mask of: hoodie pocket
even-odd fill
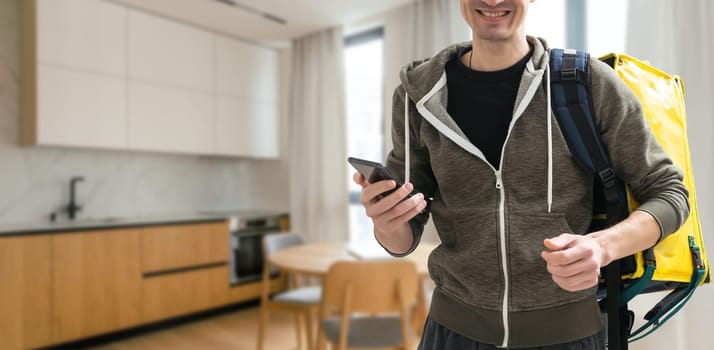
[[[563,233],[572,233],[563,213],[537,213],[511,212],[507,219],[508,230],[507,232],[509,264],[509,273],[511,277],[511,305],[514,311],[519,311],[540,308],[555,305],[560,305],[583,299],[588,294],[592,294],[592,291],[569,292],[562,289],[553,281],[544,261],[541,256],[541,252],[546,250],[543,241],[547,238],[555,237]]]
[[[446,215],[441,214],[438,219],[434,216],[434,224],[442,244],[447,247],[452,248],[459,244],[467,243],[475,239],[481,229],[489,227],[491,232],[495,230],[495,214],[485,213],[482,211],[471,209],[461,209],[459,210],[452,210]]]
[[[500,265],[500,254],[497,225],[498,214],[491,210],[464,209],[450,211],[448,215],[443,215],[434,220],[443,244],[433,251],[429,263],[430,272],[436,283],[451,294],[471,304],[494,307],[498,304],[502,292],[503,280]]]
[[[456,231],[457,224],[452,220],[434,220],[434,225],[442,245],[449,248],[453,248],[456,244],[457,238],[456,240],[457,235]]]

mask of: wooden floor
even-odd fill
[[[95,350],[120,350],[139,349],[143,350],[174,349],[179,350],[183,349],[250,350],[256,349],[259,312],[259,307],[253,306],[178,325],[168,326],[164,328],[99,345],[88,348]],[[265,350],[283,350],[296,349],[296,337],[293,324],[295,318],[287,313],[275,313],[271,315],[265,346]]]
[[[259,306],[251,306],[177,325],[164,327],[159,329],[113,340],[107,340],[102,343],[82,348],[96,350],[152,350],[165,349],[180,350],[184,349],[247,350],[252,350],[256,349],[259,314]],[[297,349],[294,322],[295,318],[290,313],[277,313],[271,314],[269,326],[265,343],[265,350],[286,350]]]

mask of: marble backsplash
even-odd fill
[[[18,147],[20,82],[19,57],[19,0],[0,0],[0,224],[45,221],[52,212],[57,212],[60,220],[67,218],[62,211],[69,201],[69,179],[73,176],[82,176],[86,179],[77,186],[77,201],[83,208],[77,217],[84,218],[129,217],[186,213],[207,210],[265,209],[286,211],[289,205],[288,194],[287,161],[258,160],[135,152],[46,147]]]

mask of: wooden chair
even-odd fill
[[[351,347],[363,348],[376,347],[394,347],[412,350],[416,336],[411,325],[411,313],[416,305],[420,280],[413,262],[406,260],[382,260],[380,261],[342,261],[334,263],[330,268],[323,282],[323,296],[320,311],[320,323],[318,339],[318,349],[322,350],[327,348],[326,340],[341,350]]]
[[[263,249],[265,260],[263,271],[259,329],[257,349],[262,350],[266,331],[268,324],[268,316],[270,312],[276,311],[291,312],[295,314],[296,320],[297,350],[301,347],[302,341],[301,318],[304,318],[307,337],[307,350],[314,349],[313,317],[319,309],[321,294],[321,286],[298,287],[297,276],[287,276],[290,281],[290,288],[285,291],[270,295],[270,277],[280,271],[269,263],[268,258],[272,252],[289,247],[304,244],[304,240],[302,236],[296,233],[277,233],[264,236],[263,241]]]

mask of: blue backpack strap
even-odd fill
[[[609,170],[612,174],[607,173],[603,174],[608,182],[614,173],[609,165],[609,161],[600,141],[600,137],[593,118],[590,98],[589,56],[586,52],[558,49],[551,49],[550,66],[552,102],[561,128],[571,151],[577,160],[585,169],[596,174],[599,172]]]
[[[550,53],[550,70],[552,101],[558,123],[569,147],[576,160],[588,171],[594,174],[602,186],[604,197],[603,211],[607,214],[607,226],[612,226],[628,216],[626,192],[624,185],[617,177],[611,166],[594,117],[593,106],[590,90],[589,54],[581,51],[557,49],[552,49]]]
[[[628,214],[624,185],[616,176],[611,166],[605,149],[600,139],[600,133],[594,118],[590,88],[589,54],[581,51],[557,49],[551,49],[550,54],[550,73],[552,102],[558,123],[570,150],[578,162],[595,176],[605,203],[594,203],[595,207],[604,205],[606,216],[606,226],[610,226],[624,219]],[[619,301],[623,286],[620,276],[620,262],[613,262],[606,269],[606,279],[607,297],[605,303],[608,316],[608,350],[623,350],[628,348],[627,339],[633,321],[626,304]]]

